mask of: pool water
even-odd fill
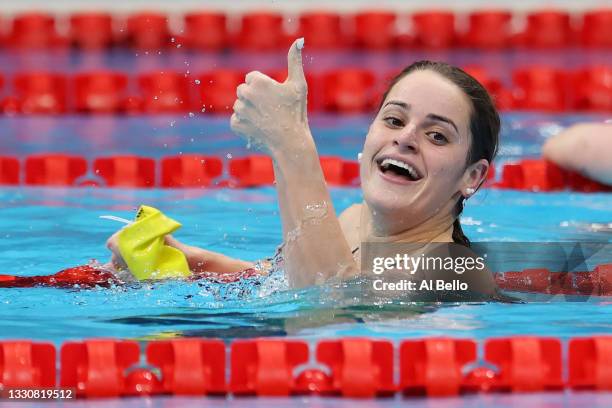
[[[479,339],[520,334],[548,335],[566,339],[572,336],[612,333],[610,298],[586,298],[572,303],[548,298],[521,304],[449,304],[437,307],[399,302],[365,304],[360,301],[358,288],[348,284],[288,291],[281,271],[266,277],[229,284],[173,281],[88,290],[44,288],[0,289],[0,339],[25,338],[55,342],[94,337],[117,337],[143,340],[190,336],[230,339],[263,336],[283,336],[312,339],[346,336],[364,336],[394,339],[443,335]],[[98,217],[111,214],[130,219],[140,204],[154,205],[184,225],[175,235],[181,241],[251,261],[272,255],[282,236],[275,191],[272,187],[239,190],[221,189],[153,189],[147,190],[71,188],[5,188],[0,188],[0,274],[38,275],[85,263],[94,258],[105,262],[109,255],[104,242],[120,225]],[[0,148],[5,154],[24,155],[40,152],[69,152],[91,157],[120,153],[135,153],[152,157],[185,153],[215,154],[227,158],[251,153],[240,139],[230,134],[226,118],[192,118],[182,116],[157,118],[2,118],[0,124],[8,131],[0,141]],[[468,202],[462,219],[466,235],[474,241],[612,241],[610,232],[594,231],[590,224],[612,222],[612,194],[538,193],[484,189]],[[538,156],[542,141],[563,127],[580,120],[606,120],[605,116],[567,116],[515,114],[505,115],[498,167],[508,160]],[[338,155],[352,160],[360,149],[370,117],[362,116],[339,118],[319,116],[310,121],[322,155]],[[337,212],[361,200],[359,188],[332,188],[332,198]]]

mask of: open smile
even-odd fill
[[[391,182],[398,184],[411,184],[420,181],[424,177],[417,167],[400,158],[382,157],[376,160],[377,165],[382,177]]]

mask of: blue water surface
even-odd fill
[[[88,290],[43,288],[0,289],[0,339],[23,338],[53,341],[58,344],[69,339],[111,336],[144,340],[187,336],[216,337],[227,339],[261,336],[285,336],[312,339],[352,335],[397,339],[438,335],[478,338],[523,334],[551,335],[562,338],[612,332],[612,316],[608,298],[535,298],[524,304],[455,304],[436,306],[396,302],[374,304],[361,302],[358,290],[348,284],[289,291],[280,272],[267,279],[252,279],[230,284],[173,281]],[[0,187],[0,274],[35,275],[48,274],[95,259],[106,261],[109,255],[104,242],[120,225],[98,217],[107,213],[130,219],[140,204],[153,205],[184,224],[175,236],[184,242],[252,261],[272,255],[281,239],[281,229],[274,187],[239,190],[221,189],[162,189],[140,190],[100,188],[30,188]],[[42,152],[63,152],[81,154],[88,158],[112,154],[136,153],[152,157],[194,152],[219,155],[225,159],[251,153],[241,140],[230,134],[226,118],[178,117],[145,118],[0,118],[4,133],[0,139],[0,151],[20,156]],[[466,234],[474,241],[587,241],[610,242],[612,235],[593,226],[612,222],[612,194],[585,194],[569,192],[537,193],[484,189],[468,201],[462,220]],[[542,141],[569,124],[583,120],[606,121],[606,116],[567,116],[515,114],[505,116],[498,167],[507,160],[539,156]],[[354,158],[361,146],[370,118],[366,116],[342,118],[319,116],[310,121],[321,154]],[[331,195],[337,212],[361,200],[359,188],[334,188]]]

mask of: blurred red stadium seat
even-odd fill
[[[197,77],[200,82],[199,87],[201,102],[201,108],[203,112],[212,113],[222,113],[231,114],[233,111],[233,105],[236,99],[236,89],[245,79],[245,73],[241,71],[228,69],[219,69],[214,71],[203,73]]]
[[[579,110],[597,111],[606,112],[612,112],[612,66],[597,66],[579,70],[573,77],[573,83],[571,88],[574,90],[574,100],[573,107]]]
[[[415,39],[417,45],[427,48],[438,49],[451,47],[456,44],[455,21],[455,17],[452,11],[425,11],[414,13],[412,16],[414,25]]]
[[[513,81],[515,85],[514,94],[514,100],[516,108],[528,110],[539,110],[557,112],[564,111],[568,106],[567,96],[568,84],[564,73],[552,67],[538,66],[516,70],[513,74]]]
[[[17,104],[17,111],[26,114],[59,114],[67,112],[66,97],[66,78],[62,75],[51,73],[38,72],[34,73],[24,73],[15,75],[14,79],[15,101]]]
[[[15,16],[12,23],[12,29],[7,40],[7,44],[12,47],[19,49],[47,49],[59,44],[60,40],[56,32],[55,23],[55,19],[53,15],[44,13],[31,12],[33,13],[26,13]]]
[[[283,15],[272,12],[257,12],[255,13],[248,13],[243,15],[240,31],[236,39],[236,44],[238,48],[250,51],[269,51],[282,49],[285,45],[287,41],[283,29]]]
[[[100,71],[77,74],[74,78],[74,95],[75,111],[85,113],[118,113],[124,110],[125,95],[128,79],[126,75],[121,73],[108,71]]]
[[[523,45],[530,48],[559,48],[571,45],[573,37],[569,12],[550,10],[530,13],[527,17],[527,26],[525,32],[519,36],[519,45]]]
[[[396,16],[392,11],[364,11],[356,14],[354,18],[355,36],[355,45],[359,48],[375,50],[389,49],[395,45],[396,35],[396,29],[395,24],[396,20]]]
[[[511,12],[504,10],[488,10],[486,11],[478,11],[474,12],[469,15],[469,28],[463,40],[464,45],[471,47],[492,49],[499,48],[503,48],[509,45],[511,36],[510,27],[512,16]]]
[[[112,22],[112,15],[100,12],[96,13],[83,13],[73,14],[70,18],[70,40],[73,45],[79,48],[90,50],[104,49],[112,46],[114,41]]]
[[[186,112],[193,108],[190,92],[189,80],[184,74],[177,72],[164,71],[144,74],[139,76],[138,81],[142,98],[142,108],[145,113],[173,113]]]
[[[336,70],[328,72],[323,75],[324,93],[323,104],[325,111],[351,113],[366,112],[373,108],[375,77],[371,71],[358,68],[345,68],[347,69]]]
[[[216,51],[221,50],[227,47],[229,41],[227,29],[227,20],[225,14],[218,12],[196,12],[186,14],[184,18],[185,24],[185,42],[188,47],[199,50]]]
[[[156,50],[166,48],[170,43],[171,36],[168,25],[168,20],[167,16],[161,13],[147,12],[133,14],[128,17],[127,24],[128,42],[133,48],[144,50]]]
[[[593,47],[612,48],[612,8],[589,11],[584,14],[581,32],[581,41],[584,46]]]
[[[308,48],[323,50],[336,49],[347,45],[347,41],[342,30],[342,19],[339,14],[330,12],[305,12],[300,15],[299,20],[299,28],[297,37],[305,37]]]

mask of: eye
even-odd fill
[[[400,119],[392,116],[388,116],[383,119],[389,126],[396,128],[402,127],[404,126],[404,122]]]
[[[429,132],[427,134],[432,141],[434,143],[438,145],[444,145],[448,143],[448,139],[442,133],[438,132]]]

